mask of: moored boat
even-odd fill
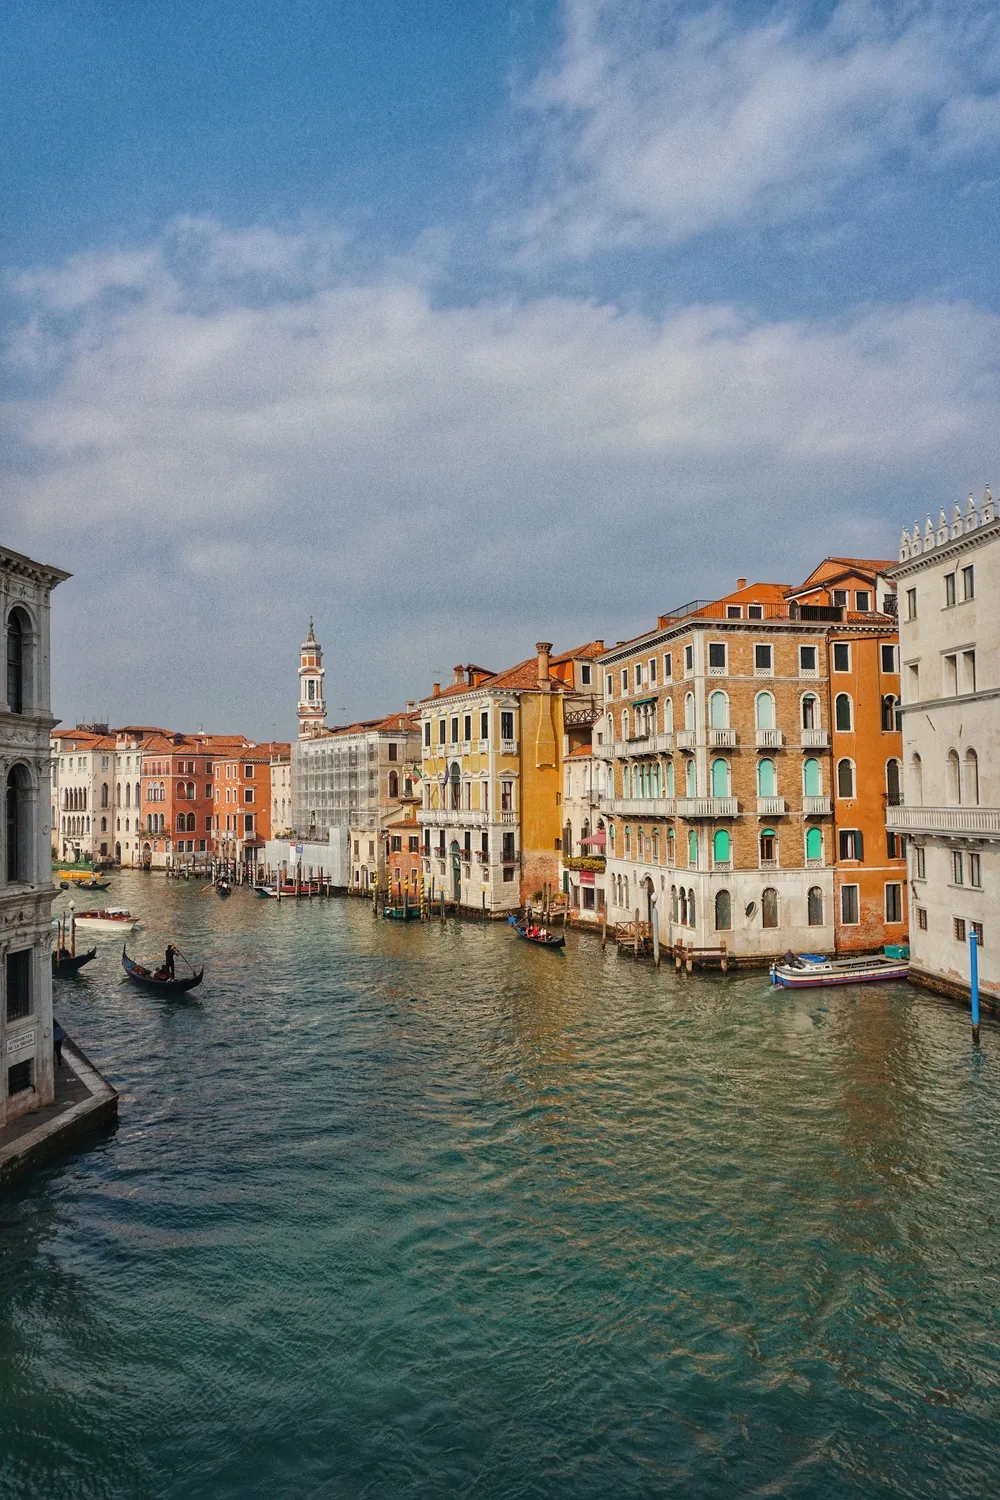
[[[792,988],[826,987],[873,982],[886,982],[906,979],[908,975],[908,960],[878,954],[855,958],[829,959],[814,955],[785,955],[781,961],[772,964],[770,973],[772,986]]]
[[[97,956],[97,946],[88,951],[74,955],[68,948],[61,947],[52,951],[52,964],[53,974],[69,975],[75,973]]]
[[[140,919],[126,909],[109,907],[104,909],[87,911],[75,915],[76,926],[95,932],[116,933],[132,931]]]
[[[122,954],[122,964],[127,977],[134,983],[143,988],[156,992],[168,994],[180,994],[191,990],[202,982],[204,968],[185,977],[171,977],[159,970],[153,971],[129,958],[124,944]]]
[[[222,879],[216,881],[216,890],[218,895],[223,898],[228,897],[231,892],[231,886],[228,880]]]
[[[539,926],[511,914],[508,919],[509,923],[522,940],[550,949],[562,949],[565,944],[565,936],[552,934],[547,928]]]

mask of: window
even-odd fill
[[[804,645],[799,647],[799,661],[800,675],[817,675],[817,647],[813,645]]]
[[[511,832],[505,832],[502,836],[502,861],[509,864],[515,860],[515,835]]]
[[[590,687],[592,679],[592,670],[590,664],[583,664],[581,667],[581,685]]]
[[[817,797],[821,795],[821,773],[820,762],[815,758],[811,757],[806,759],[803,765],[803,792],[805,797]]]
[[[960,943],[965,943],[966,939],[966,924],[964,919],[955,917],[953,920],[953,931],[954,939]]]
[[[394,852],[397,853],[402,851],[402,837],[399,835],[392,835],[390,843],[390,852]]]
[[[399,780],[397,772],[394,770],[389,772],[388,779],[388,795],[391,800],[398,797]]]
[[[254,767],[252,764],[244,765],[244,779],[253,779],[254,775]],[[191,763],[189,768],[193,773],[193,763]]]
[[[769,644],[754,644],[754,663],[755,675],[773,675],[773,647]]]
[[[732,907],[730,891],[723,889],[717,892],[715,898],[715,930],[724,931],[731,929],[732,923]]]
[[[451,743],[455,744],[459,742],[459,720],[458,716],[451,716],[450,735]]]
[[[643,684],[642,665],[637,662],[634,667],[634,685],[636,689],[641,688]]]
[[[902,902],[902,885],[896,881],[885,885],[885,919],[887,923],[899,923],[903,921]]]
[[[6,974],[6,1018],[9,1022],[28,1016],[31,1012],[31,949],[7,953],[5,964]]]
[[[981,949],[984,945],[983,924],[976,921],[970,922],[971,932],[975,934],[977,942],[977,946]]]
[[[851,671],[851,658],[850,643],[836,642],[833,646],[833,671],[841,673],[845,673]]]
[[[747,618],[751,620],[761,620],[764,616],[763,606],[759,604],[749,604],[747,608]]]
[[[759,834],[759,850],[760,862],[763,867],[769,867],[777,864],[776,845],[776,835],[774,829],[766,828]]]
[[[976,751],[970,747],[966,751],[962,767],[962,802],[967,805],[976,806],[979,802],[979,791],[978,758]]]
[[[952,654],[943,656],[943,693],[952,697],[958,694],[958,660],[957,655]]]
[[[923,931],[928,931],[928,918],[926,909],[918,906],[917,911],[917,921],[919,929]]]
[[[254,816],[251,814],[244,814],[244,832],[251,835],[254,831]]]
[[[948,753],[946,760],[946,800],[951,805],[960,805],[961,797],[960,762],[956,751],[952,748]]]
[[[822,832],[819,827],[813,826],[807,829],[805,844],[807,864],[812,865],[822,864],[823,859],[823,841]]]
[[[848,595],[847,590],[841,589],[835,589],[833,592],[833,607],[846,608],[848,603]]]
[[[976,654],[974,650],[968,650],[961,653],[959,690],[964,694],[976,693]]]
[[[511,741],[515,738],[514,733],[514,713],[510,710],[501,711],[501,740]]]
[[[867,590],[856,590],[855,595],[855,606],[857,612],[869,612],[871,607],[871,593]]]
[[[841,886],[841,920],[843,925],[858,925],[860,920],[859,911],[859,887],[855,884]]]
[[[711,794],[715,799],[729,796],[729,766],[727,761],[721,757],[712,761],[711,772]]]
[[[25,881],[29,878],[30,862],[30,840],[28,824],[28,785],[27,772],[23,766],[13,766],[6,779],[5,811],[6,875],[8,882]]]
[[[863,835],[861,830],[853,829],[840,829],[839,834],[839,852],[841,861],[863,861]]]
[[[489,712],[484,710],[480,714],[480,738],[486,741],[489,737]]]
[[[689,692],[685,695],[684,704],[684,728],[689,731],[693,731],[695,727],[695,699],[693,693]]]
[[[609,698],[613,697],[613,674],[610,672],[606,673],[605,688],[606,696]]]
[[[956,602],[956,577],[955,573],[949,573],[944,577],[945,591],[945,607],[953,606]]]
[[[768,887],[763,890],[761,900],[762,924],[764,928],[777,928],[779,924],[778,919],[778,895],[776,889]]]
[[[398,756],[398,748],[396,743],[390,742],[388,745],[388,760],[392,762],[396,761]]]
[[[909,663],[907,666],[907,688],[908,696],[907,701],[911,702],[915,702],[919,700],[920,687],[919,674],[919,663]]]
[[[21,714],[24,710],[24,654],[25,618],[20,610],[14,608],[8,618],[6,638],[7,673],[7,704],[10,713]]]
[[[923,846],[918,845],[913,848],[914,858],[914,878],[922,880],[926,879],[926,865],[925,850]]]
[[[893,693],[882,696],[881,705],[881,729],[883,733],[898,732],[901,728],[901,717],[898,710],[898,701]]]
[[[980,889],[982,885],[981,874],[981,855],[977,852],[970,852],[967,857],[968,859],[968,867],[969,885],[974,888]]]
[[[962,594],[963,600],[970,600],[974,598],[974,567],[970,565],[962,568],[961,572],[962,578]]]
[[[694,649],[693,644],[688,644],[684,646],[684,669],[685,675],[689,675],[693,673],[693,657]]]
[[[964,885],[964,857],[961,851],[956,850],[952,852],[952,883],[959,886]]]
[[[822,889],[816,885],[808,889],[807,900],[807,921],[809,926],[822,926],[824,922],[824,902]]]
[[[742,618],[742,606],[737,604],[728,604],[726,607],[726,617],[730,619],[738,619]]]
[[[254,802],[254,789],[250,788],[246,788],[244,791],[244,799],[245,803],[249,804]]]
[[[212,829],[212,815],[205,816],[205,832],[210,833]]]
[[[898,760],[893,758],[886,762],[886,802],[889,807],[901,806],[903,802],[901,783],[901,766]]]
[[[761,797],[772,797],[776,795],[776,770],[774,760],[766,756],[757,762],[757,794]]]
[[[425,721],[424,726],[424,744],[425,748],[429,748],[431,744],[431,725],[430,721]]]
[[[801,699],[801,721],[803,729],[810,730],[820,727],[819,722],[819,707],[818,700],[814,694],[808,693]]]
[[[911,588],[906,591],[907,613],[907,619],[911,621],[917,619],[917,592],[916,588]]]
[[[622,668],[620,672],[621,691],[623,695],[628,693],[629,687],[629,677],[628,668]]]
[[[693,798],[697,795],[696,788],[696,764],[693,758],[687,758],[685,761],[685,795],[689,798]]]
[[[8,1068],[8,1097],[33,1089],[33,1058],[13,1065]]]
[[[720,729],[729,728],[729,701],[727,695],[720,691],[714,691],[709,698],[709,721],[710,727]]]
[[[446,744],[447,734],[447,724],[445,719],[441,718],[438,722],[438,743],[442,745]]]
[[[896,674],[898,670],[898,649],[896,645],[888,643],[882,643],[880,647],[881,667],[882,674]]]
[[[672,653],[666,653],[664,656],[664,680],[669,681],[672,677]]]
[[[712,845],[714,865],[725,867],[729,864],[731,857],[731,848],[729,832],[723,828],[715,832]]]
[[[410,835],[408,839],[408,852],[411,854],[418,854],[420,850],[420,844],[419,835]]]
[[[513,781],[505,780],[501,782],[501,795],[500,806],[502,811],[513,811]]]
[[[711,642],[708,647],[709,657],[709,673],[715,675],[725,673],[727,664],[726,644]]]
[[[845,693],[841,693],[836,696],[835,705],[835,725],[838,732],[850,732],[853,728],[853,708],[851,696]]]
[[[775,700],[771,692],[762,692],[757,695],[755,702],[755,708],[756,728],[763,730],[773,730],[775,726]]]

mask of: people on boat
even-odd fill
[[[156,977],[162,977],[172,979],[175,977],[175,969],[174,964],[175,950],[172,944],[168,944],[166,949],[161,973]]]

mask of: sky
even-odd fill
[[[96,719],[285,738],[294,734],[297,654],[311,615],[324,650],[331,722],[396,710],[466,661],[501,670],[535,647],[629,638],[680,601],[728,592],[739,575],[795,584],[827,553],[895,557],[902,527],[984,490],[1000,443],[1000,13],[980,0],[696,3],[692,0],[195,0],[7,0],[0,14],[0,542],[73,572],[53,596],[53,711],[66,723]]]

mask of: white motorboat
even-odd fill
[[[780,961],[773,964],[770,972],[772,985],[791,988],[823,987],[872,982],[884,982],[907,979],[908,961],[902,958],[891,958],[882,953],[854,958],[831,959],[813,955],[787,955]]]
[[[139,918],[126,909],[110,907],[104,909],[87,911],[75,914],[75,923],[78,928],[93,932],[122,934],[132,931],[139,924]]]

